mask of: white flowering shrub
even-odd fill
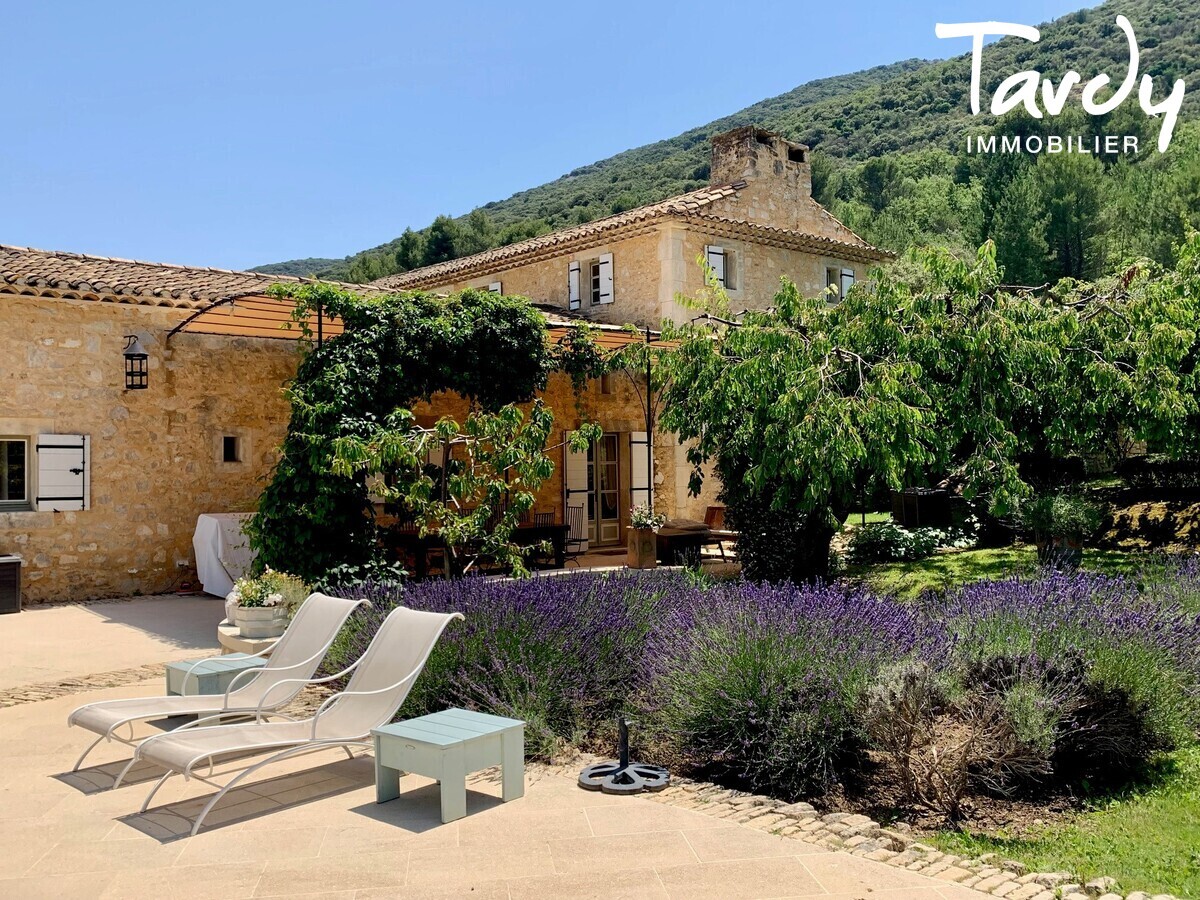
[[[975,546],[979,528],[979,520],[972,515],[960,525],[946,529],[930,528],[908,529],[894,522],[875,523],[857,527],[850,538],[848,553],[851,562],[862,563],[904,560],[917,560],[927,558],[940,548],[957,549],[969,549]]]
[[[237,580],[227,599],[244,608],[282,608],[290,615],[306,598],[310,592],[308,585],[298,577],[267,568],[262,575],[255,577],[244,577]]]
[[[652,529],[656,531],[666,522],[666,516],[660,513],[654,513],[648,505],[639,505],[632,509],[630,515],[631,526],[636,529]]]

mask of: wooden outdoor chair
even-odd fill
[[[585,506],[566,506],[568,531],[566,541],[566,559],[568,563],[574,562],[577,567],[579,557],[586,553],[587,535],[587,530]]]
[[[736,545],[740,533],[725,529],[725,506],[710,506],[706,508],[705,523],[709,529],[709,536],[703,541],[703,546],[716,546],[720,554],[722,561],[728,561],[726,543]]]

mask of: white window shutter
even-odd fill
[[[583,540],[582,548],[585,552],[588,547],[588,530],[587,513],[589,489],[588,468],[588,454],[586,450],[582,452],[572,452],[569,447],[564,446],[564,469],[565,473],[564,486],[564,495],[565,507],[580,506],[584,508],[583,532],[579,534],[573,533],[568,536],[573,540]],[[564,511],[564,520],[570,524],[571,517]]]
[[[503,294],[502,287],[502,283],[498,281],[489,284],[488,288],[488,292],[499,294]]]
[[[41,434],[37,439],[38,476],[36,505],[37,511],[78,511],[90,508],[90,449],[88,435],[74,435]]]
[[[727,285],[726,276],[726,253],[723,247],[717,246],[706,246],[705,253],[708,266],[713,270],[717,279],[722,286]]]
[[[853,269],[847,268],[841,269],[840,286],[840,296],[843,300],[846,298],[852,285],[855,283],[855,275]]]
[[[569,296],[569,309],[574,310],[578,310],[581,305],[581,287],[580,283],[581,271],[581,267],[579,262],[571,262],[569,268],[568,278]]]
[[[650,447],[646,432],[630,432],[630,469],[629,473],[630,493],[630,508],[650,504],[651,497]]]
[[[613,253],[604,253],[599,258],[600,285],[599,304],[611,304],[614,300]]]

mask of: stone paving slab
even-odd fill
[[[220,653],[216,635],[217,624],[224,618],[224,602],[217,597],[170,595],[133,598],[119,601],[76,604],[46,604],[30,606],[19,613],[0,616],[0,691],[134,668],[144,665]]]
[[[986,896],[948,882],[662,802],[585,792],[574,783],[575,769],[529,766],[526,798],[502,804],[498,771],[483,772],[469,780],[467,818],[442,825],[436,783],[406,775],[399,800],[376,805],[370,756],[349,760],[339,752],[313,754],[264,771],[222,800],[197,838],[188,837],[189,819],[214,789],[199,782],[168,781],[144,816],[136,812],[156,775],[148,769],[132,773],[132,785],[105,791],[128,754],[119,744],[96,750],[96,764],[78,775],[65,774],[88,737],[64,723],[73,706],[99,699],[151,694],[162,688],[157,680],[0,709],[0,840],[6,849],[0,873],[0,897],[185,898],[317,897],[362,900],[369,898],[723,898],[779,898],[903,900],[977,900]]]

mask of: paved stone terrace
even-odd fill
[[[45,686],[179,659],[196,658],[219,652],[215,629],[224,616],[223,600],[206,595],[183,596],[171,594],[82,603],[34,604],[15,614],[0,616],[0,693],[25,685]]]
[[[259,773],[253,782],[228,794],[196,838],[187,837],[188,821],[213,789],[201,783],[168,782],[144,816],[136,812],[155,775],[135,772],[133,784],[106,792],[126,753],[120,744],[96,750],[96,764],[77,775],[66,775],[88,734],[65,726],[66,714],[80,702],[155,693],[162,685],[159,680],[0,708],[0,839],[4,848],[0,897],[229,898],[280,896],[342,898],[500,898],[571,897],[724,898],[791,897],[890,900],[978,900],[985,895],[932,877],[681,807],[664,799],[617,798],[579,790],[572,770],[530,766],[525,799],[502,805],[495,773],[484,773],[470,783],[467,818],[441,825],[436,784],[408,775],[400,800],[376,805],[370,756],[350,760],[333,752],[305,757]]]

